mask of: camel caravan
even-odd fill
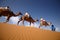
[[[0,7],[0,17],[5,16],[7,17],[6,22],[3,23],[5,23],[9,22],[9,20],[12,16],[16,17],[17,16],[22,15],[18,22],[17,23],[18,26],[20,21],[22,21],[23,26],[24,25],[24,21],[26,21],[30,23],[30,27],[32,22],[34,25],[34,23],[39,21],[38,19],[33,19],[30,14],[26,12],[24,15],[20,12],[17,12],[15,15],[13,11],[12,12],[9,6],[5,6],[7,7]],[[40,24],[39,28],[43,26],[47,27],[45,26],[51,26],[53,24],[50,22],[48,22],[42,18],[40,19]],[[55,30],[55,29],[54,28],[54,30]]]

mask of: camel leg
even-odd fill
[[[17,24],[18,25],[21,20],[19,20]]]
[[[0,17],[1,19],[1,14]]]
[[[23,21],[21,20],[20,19],[17,24],[18,25],[20,21],[22,21],[23,23],[24,26],[24,20]]]
[[[20,21],[20,19],[17,24],[18,25]]]
[[[40,29],[40,26],[39,27]]]
[[[2,16],[1,14],[0,17]]]
[[[39,29],[40,28],[44,25],[39,25]]]
[[[34,28],[34,24],[33,22],[33,26]]]
[[[9,21],[10,17],[11,16],[8,16],[6,22],[3,23],[5,23]]]
[[[24,27],[24,20],[22,22]]]
[[[31,23],[30,21],[30,25],[31,27]]]
[[[22,21],[22,19],[19,19],[18,24],[17,22],[17,26],[21,20]]]
[[[0,16],[1,18],[1,14]]]
[[[24,17],[22,17],[22,22],[24,27]]]

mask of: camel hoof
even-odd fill
[[[40,29],[40,26],[39,27]]]
[[[6,23],[8,22],[4,22],[2,23]]]
[[[18,23],[17,25],[19,25]]]

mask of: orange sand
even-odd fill
[[[28,27],[23,26],[19,26],[11,24],[4,23],[0,23],[0,40],[60,40],[60,32],[55,32],[47,30],[43,30],[38,28]]]

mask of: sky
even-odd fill
[[[27,12],[31,15],[33,19],[39,19],[39,21],[41,17],[45,19],[47,21],[52,22],[52,24],[56,27],[56,31],[60,32],[60,0],[0,0],[0,6],[9,6],[10,8],[15,14],[20,11],[20,13],[21,11],[23,15],[26,11]],[[9,21],[10,24],[17,24],[17,22],[21,16],[17,16],[19,17],[11,17]],[[6,17],[0,17],[0,22],[4,22],[6,19]],[[51,29],[50,25],[49,27],[41,27],[42,29],[51,30]],[[38,27],[40,23],[41,22],[37,22],[36,21],[35,26],[37,29]],[[30,23],[25,21],[25,25],[30,25],[28,24]],[[21,25],[23,23],[18,24]]]

